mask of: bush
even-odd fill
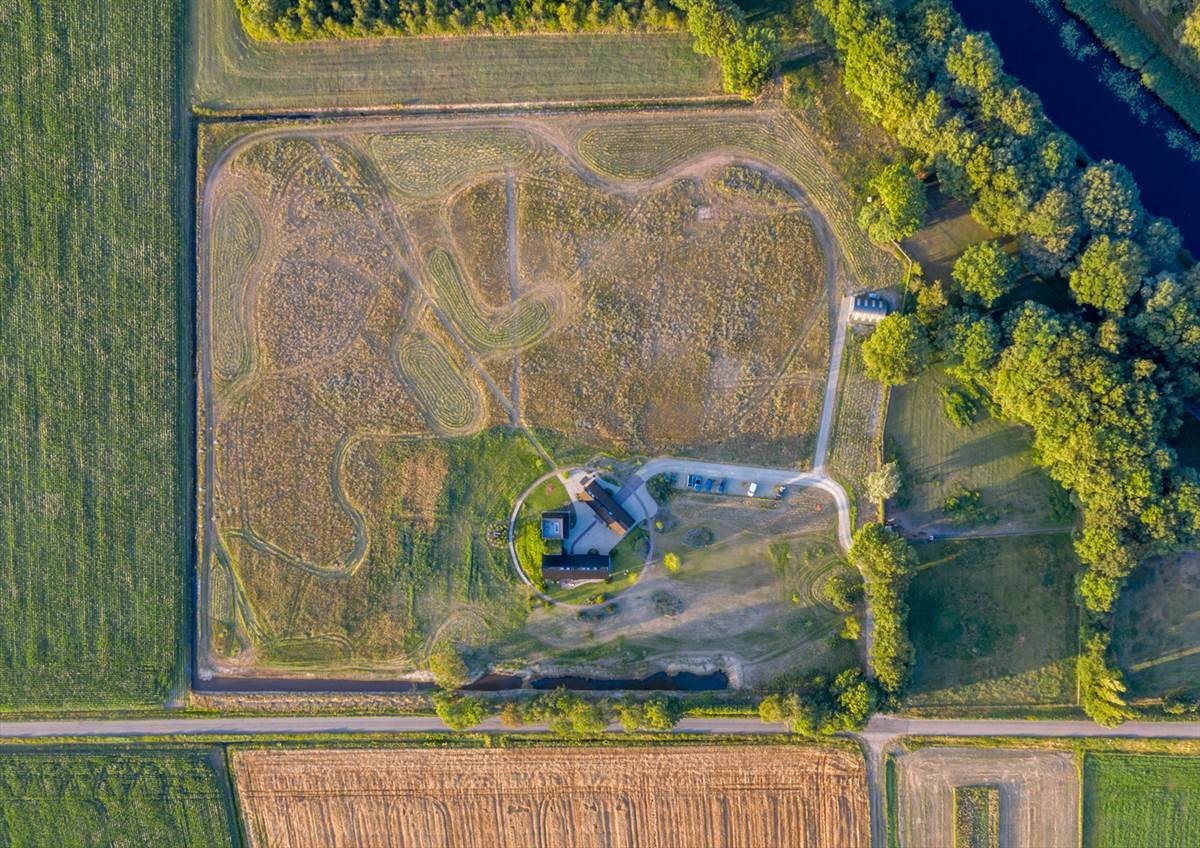
[[[640,730],[655,731],[668,731],[675,727],[683,715],[683,706],[677,699],[663,695],[655,695],[645,700],[638,700],[628,693],[615,707],[618,720],[626,732],[632,732]]]
[[[971,426],[974,422],[979,412],[979,407],[976,401],[969,395],[960,389],[944,385],[938,388],[943,404],[943,412],[955,427],[964,428]]]
[[[830,577],[822,587],[822,593],[825,599],[840,612],[851,612],[863,595],[863,578],[858,572],[847,569],[841,569]]]
[[[982,504],[982,493],[977,490],[970,490],[960,486],[955,493],[945,499],[942,509],[944,515],[957,525],[970,525],[994,521],[996,516]]]
[[[484,720],[490,712],[489,705],[479,697],[467,695],[458,695],[447,692],[438,692],[433,695],[433,702],[436,714],[452,730],[465,730],[474,727]]]
[[[531,702],[525,716],[529,720],[545,722],[551,731],[563,737],[574,738],[601,734],[607,727],[610,720],[608,705],[604,700],[589,701],[563,687],[539,696]]]
[[[469,673],[466,663],[455,649],[449,645],[442,645],[435,648],[429,659],[429,668],[438,686],[445,690],[458,689],[466,680]]]
[[[680,570],[681,564],[681,560],[678,554],[674,552],[669,552],[664,555],[663,562],[665,570],[670,573],[676,573]]]

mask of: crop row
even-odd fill
[[[423,335],[404,339],[397,347],[396,358],[397,364],[418,401],[437,428],[449,434],[460,434],[469,432],[479,426],[483,413],[481,400],[474,386],[468,383],[452,361],[449,354],[435,341]]]
[[[548,304],[542,300],[527,298],[517,303],[512,312],[501,320],[494,322],[468,290],[451,256],[443,250],[438,249],[432,252],[428,260],[428,269],[435,288],[435,297],[440,305],[473,347],[483,353],[517,349],[533,343],[548,329],[551,316]]]
[[[417,130],[371,136],[367,144],[381,171],[392,186],[403,194],[419,198],[427,198],[439,194],[468,176],[498,170],[521,161],[531,150],[529,140],[517,131],[478,129],[462,129],[450,131]]]

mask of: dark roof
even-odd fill
[[[890,303],[884,299],[874,295],[857,295],[854,299],[854,308],[877,312],[889,313],[891,309]]]
[[[547,580],[580,579],[604,579],[610,575],[610,557],[606,555],[590,555],[548,554],[542,556],[542,577]]]
[[[632,517],[615,499],[610,492],[593,479],[585,486],[585,490],[591,498],[587,503],[604,524],[611,525],[615,524],[627,532],[636,523]]]

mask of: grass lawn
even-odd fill
[[[252,41],[242,30],[233,0],[200,0],[192,5],[192,23],[198,47],[194,70],[196,102],[205,109],[251,111],[400,105],[694,97],[721,94],[721,78],[716,62],[693,52],[688,33],[646,34],[597,34],[358,39],[353,42],[326,40],[292,43]]]
[[[1180,755],[1155,755],[1104,753],[1087,753],[1083,759],[1083,848],[1107,846],[1192,846],[1200,844],[1200,758]]]
[[[908,529],[948,523],[942,511],[945,499],[963,487],[981,492],[983,508],[995,517],[996,526],[1021,529],[1069,525],[1074,516],[1065,492],[1032,462],[1030,433],[1023,427],[985,417],[966,428],[956,428],[943,412],[939,389],[955,382],[938,369],[924,374],[916,383],[892,390],[886,429],[887,453],[899,459],[906,486],[891,513]]]
[[[1155,697],[1179,687],[1200,695],[1200,553],[1182,553],[1152,559],[1138,567],[1130,576],[1118,600],[1114,628],[1114,646],[1132,692],[1138,696]]]
[[[0,562],[0,710],[160,704],[170,696],[180,643],[186,518],[179,461],[177,287],[180,276],[180,226],[174,201],[178,175],[175,118],[179,3],[166,0],[80,0],[70,3],[10,3],[0,15],[0,203],[0,279]]]
[[[1075,695],[1073,658],[1076,650],[1076,608],[1073,596],[1073,574],[1077,563],[1068,534],[936,542],[917,545],[921,566],[908,593],[910,633],[918,660],[907,699],[912,706],[1051,704],[1073,703]]]
[[[177,846],[181,848],[217,848],[234,845],[234,814],[219,754],[208,749],[160,751],[110,751],[102,752],[56,751],[0,752],[0,844],[8,846],[45,846],[49,848],[81,848],[95,846]]]
[[[606,599],[619,596],[622,591],[634,585],[644,566],[648,550],[649,536],[644,528],[638,527],[627,534],[611,552],[611,572],[608,581],[597,583],[586,583],[570,588],[563,588],[553,583],[547,585],[546,594],[558,601],[571,604],[585,604],[599,594],[603,594]]]

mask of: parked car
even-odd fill
[[[747,497],[752,497],[756,494],[758,487],[758,482],[750,482],[747,491]]]
[[[714,481],[712,478],[708,478],[705,482],[704,487],[704,492],[711,492],[714,486]]]
[[[723,493],[727,490],[727,479],[722,479],[718,485],[718,492]]]

